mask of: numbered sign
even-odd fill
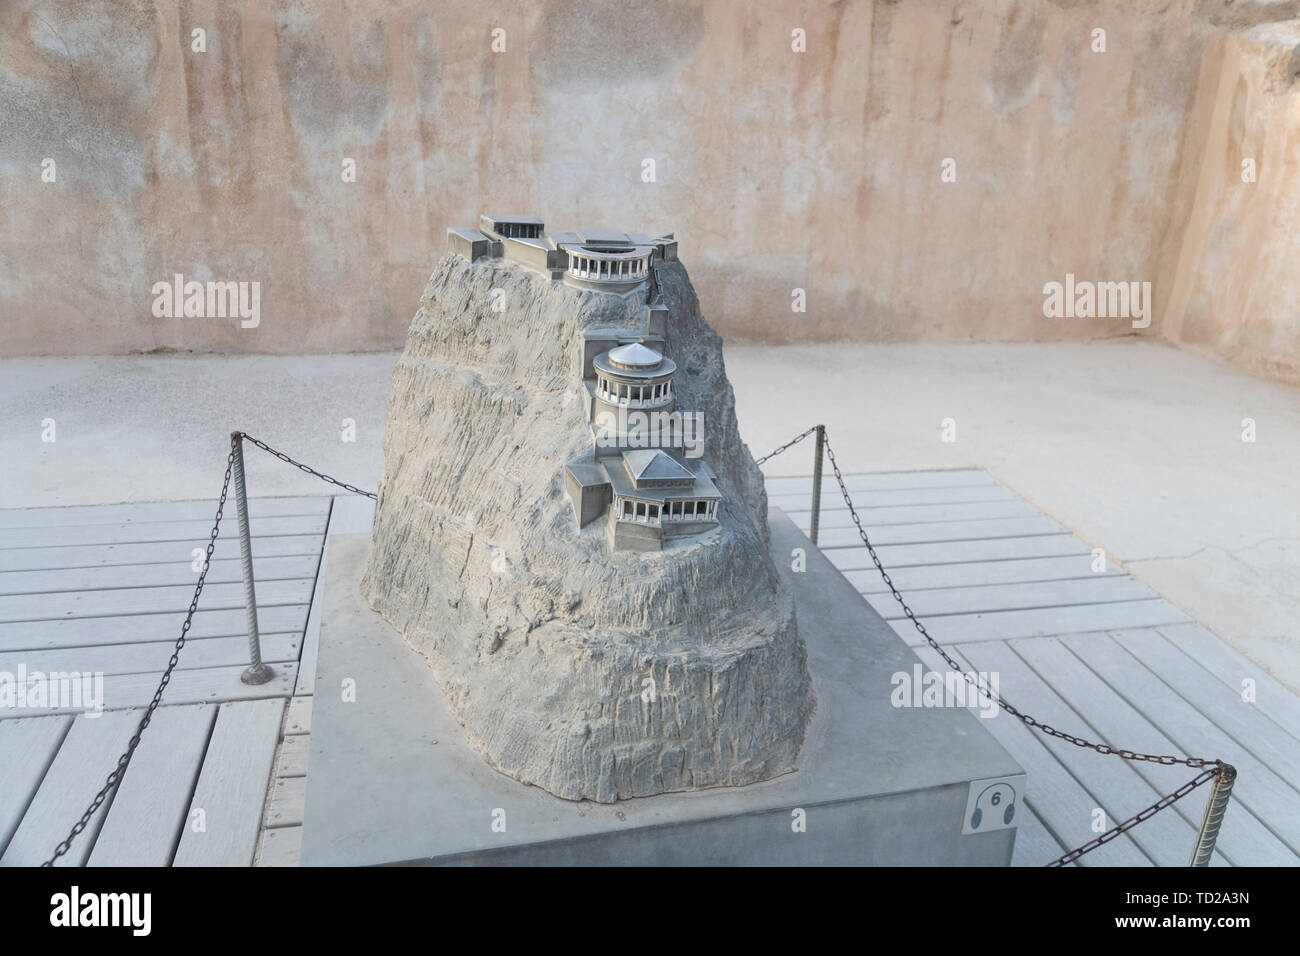
[[[1022,804],[1025,774],[1011,776],[979,779],[971,782],[961,830],[963,835],[975,834],[1016,827],[1020,816],[1026,812]]]

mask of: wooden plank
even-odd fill
[[[1064,533],[1015,538],[1005,538],[924,544],[886,545],[876,549],[887,569],[915,566],[924,566],[1088,554],[1092,551],[1075,535]],[[826,556],[839,570],[848,571],[874,567],[866,548],[861,547],[828,549]]]
[[[1174,743],[1179,753],[1191,756],[1223,759],[1236,766],[1240,773],[1233,792],[1232,801],[1247,807],[1294,852],[1300,851],[1300,814],[1296,813],[1300,794],[1149,671],[1108,635],[1075,636],[1064,638],[1065,645],[1133,706],[1138,709]]]
[[[923,617],[959,614],[982,613],[1035,608],[1053,608],[1075,605],[1158,599],[1158,595],[1140,583],[1126,576],[1099,576],[1093,579],[955,588],[907,590],[905,597],[915,613]],[[867,595],[869,601],[886,620],[905,616],[890,593]]]
[[[375,511],[375,501],[362,496],[347,495],[335,497],[331,510],[325,543],[322,549],[316,578],[317,584],[306,625],[301,662],[295,696],[314,694],[321,616],[324,596],[319,584],[325,580],[325,569],[328,558],[330,536],[338,534],[369,533],[373,530]]]
[[[177,562],[166,563],[0,572],[0,595],[31,594],[47,594],[119,588],[144,588],[188,585],[192,590],[198,575],[190,563]],[[314,578],[317,562],[316,554],[298,556],[266,557],[254,561],[254,575],[259,588],[264,581]],[[211,561],[206,581],[207,587],[215,585],[242,581],[242,568],[238,558]]]
[[[1115,631],[1112,636],[1127,650],[1187,701],[1300,792],[1300,742],[1257,710],[1254,704],[1246,702],[1240,693],[1222,685],[1213,675],[1154,630]]]
[[[292,826],[263,830],[255,865],[269,867],[295,867],[299,865],[302,836],[302,826]]]
[[[186,820],[186,814],[216,714],[215,705],[163,706],[156,710],[125,775],[117,789],[88,861],[87,866],[169,866]]]
[[[162,521],[105,525],[85,524],[39,528],[16,528],[0,529],[0,549],[14,549],[87,546],[130,543],[196,541],[206,542],[210,537],[212,518],[195,521]],[[254,537],[319,534],[324,531],[326,518],[322,515],[250,518],[250,534]],[[222,521],[219,538],[238,539],[237,522]],[[235,517],[232,508],[226,517]]]
[[[0,864],[8,866],[38,866],[49,857],[82,815],[113,769],[140,720],[140,710],[123,710],[94,717],[82,715],[73,720],[70,729],[0,860]],[[106,800],[65,855],[56,860],[55,866],[81,866],[90,853],[109,804]]]
[[[1010,642],[1013,649],[1069,703],[1086,716],[1105,742],[1146,753],[1177,755],[1181,750],[1135,707],[1118,694],[1060,641],[1050,638]],[[1234,865],[1300,865],[1300,858],[1293,853],[1244,806],[1232,805],[1216,846]],[[1169,766],[1136,760],[1131,766],[1162,794],[1172,792],[1190,779],[1191,774],[1185,766]],[[1189,796],[1163,812],[1177,812],[1192,826],[1199,826],[1205,803],[1204,797]]]
[[[1042,867],[1045,863],[1058,858],[1072,848],[1063,847],[1050,833],[1032,808],[1027,805],[1019,820],[1011,865],[1015,867]],[[1077,866],[1072,863],[1068,866]]]
[[[100,673],[108,675],[150,673],[160,675],[174,650],[174,641],[154,642],[16,652],[0,654],[0,672],[16,673],[21,663],[28,673]],[[188,640],[180,655],[178,669],[224,667],[249,664],[248,640],[245,636],[201,639]],[[297,662],[301,637],[296,633],[260,635],[263,660],[270,662]]]
[[[303,632],[302,666],[298,668],[298,684],[294,689],[294,695],[312,695],[316,690],[316,652],[320,644],[322,608],[325,604],[325,595],[320,586],[325,579],[325,562],[329,560],[329,532],[326,528],[325,541],[321,546],[321,553],[316,565],[316,587],[312,592],[312,603],[307,612],[307,624]],[[335,498],[335,503],[338,507],[337,513],[331,506],[329,527],[338,528],[342,515],[347,514],[347,506],[342,506],[342,498]]]
[[[272,786],[266,818],[266,827],[271,828],[301,825],[305,800],[306,777],[283,777],[275,780]]]
[[[51,547],[40,547],[0,550],[0,572],[123,565],[174,564],[190,569],[195,558],[194,549],[204,552],[208,539],[206,535],[200,540]],[[252,553],[255,560],[265,557],[282,556],[314,555],[319,553],[322,535],[318,533],[275,537],[256,537],[252,539]],[[214,551],[213,560],[237,560],[240,556],[238,538],[220,537]]]
[[[936,542],[947,542],[1067,534],[1068,530],[1052,519],[1040,515],[1030,517],[987,519],[964,521],[946,521],[909,524],[891,524],[875,527],[863,523],[874,546]],[[862,541],[855,527],[825,528],[819,534],[818,546],[824,551],[836,548],[863,548]]]
[[[275,778],[306,776],[308,772],[308,763],[310,735],[306,734],[285,735],[280,746],[280,752],[275,773]]]
[[[318,657],[319,636],[324,602],[323,584],[329,549],[329,539],[327,535],[319,558],[316,585],[306,620],[297,683],[294,692],[295,696],[314,694]]]
[[[864,526],[871,528],[894,524],[906,524],[947,521],[961,521],[1039,516],[1040,512],[1030,503],[1016,499],[943,504],[895,505],[880,507],[862,507],[857,509]],[[818,522],[822,529],[852,527],[851,515],[847,507],[841,506],[821,511]],[[785,510],[785,514],[807,535],[811,512],[806,508]]]
[[[1095,578],[1124,575],[1123,570],[1109,563],[1106,571],[1098,573],[1091,572],[1092,558],[1087,553],[1057,557],[904,567],[890,570],[891,577],[899,588],[907,593],[919,590]],[[882,578],[874,567],[846,572],[845,576],[862,594],[888,593]]]
[[[954,468],[931,471],[893,471],[859,472],[844,476],[844,484],[851,491],[882,491],[895,488],[949,488],[990,485],[997,485],[997,480],[981,468]],[[762,479],[769,495],[801,493],[812,488],[812,475],[796,475]],[[827,468],[821,479],[834,484],[834,477]]]
[[[844,483],[850,491],[883,491],[896,488],[953,488],[968,486],[998,485],[997,479],[981,468],[940,468],[926,471],[887,471],[857,472],[844,476]],[[763,479],[768,495],[800,493],[812,488],[812,475],[785,475]],[[822,480],[834,483],[835,479],[828,467],[822,474]]]
[[[1249,679],[1255,682],[1256,708],[1295,738],[1300,739],[1300,698],[1261,668],[1233,649],[1221,639],[1199,624],[1190,623],[1157,628],[1160,633],[1198,662],[1223,683],[1239,694],[1243,689],[1243,680]]]
[[[1023,712],[1075,736],[1101,742],[1102,735],[1087,721],[1086,714],[1070,706],[1002,640],[962,646],[963,655],[978,671],[998,675],[1001,693]],[[1039,734],[1039,744],[1047,749],[1096,800],[1096,807],[1106,814],[1101,829],[1109,829],[1156,802],[1162,795],[1127,762],[1110,755],[1105,755]],[[1196,827],[1175,812],[1158,813],[1128,832],[1134,841],[1157,866],[1186,866],[1196,840]],[[1003,712],[995,720],[1016,720]]]
[[[932,635],[942,643],[960,643],[1002,639],[1048,636],[1144,627],[1186,621],[1186,615],[1161,599],[972,614],[954,614],[923,622]],[[910,622],[904,619],[889,622],[890,626],[911,645],[921,642]]]
[[[1000,501],[1022,501],[1014,492],[999,485],[943,487],[850,492],[856,508],[860,508]],[[768,495],[769,504],[783,510],[806,511],[811,508],[811,490],[801,493]],[[830,510],[845,508],[842,495],[831,477],[824,486],[821,498],[821,507],[824,513]]]
[[[19,622],[103,617],[176,611],[186,612],[193,597],[194,585],[192,581],[189,585],[158,587],[130,588],[0,596],[0,622]],[[307,604],[311,597],[313,579],[256,582],[257,605],[261,607]],[[205,583],[200,606],[207,610],[245,607],[244,589],[241,583],[215,584]]]
[[[73,718],[69,716],[41,716],[0,721],[0,767],[3,773],[3,783],[0,787],[0,856],[2,856],[65,738]]]
[[[0,648],[6,651],[176,640],[185,617],[184,610],[169,613],[17,623],[0,623]],[[204,610],[200,601],[200,609],[194,616],[190,632],[191,637],[202,638],[247,635],[247,621],[244,609]],[[258,621],[260,633],[301,633],[306,621],[307,608],[306,604],[258,608]]]
[[[376,503],[371,499],[353,494],[335,496],[331,510],[328,530],[328,534],[370,533],[373,529]]]
[[[1071,849],[1089,841],[1097,835],[1091,831],[1092,812],[1098,803],[1021,721],[1005,719],[1007,715],[1000,714],[992,719],[981,719],[981,723],[1006,749],[1026,771],[1026,800],[1055,838]],[[1080,866],[1150,866],[1150,861],[1126,833],[1098,849],[1080,858]],[[926,666],[941,673],[949,669],[931,648],[914,648]],[[974,669],[956,649],[947,649],[963,667]]]
[[[166,704],[202,703],[229,700],[252,700],[271,697],[288,697],[292,692],[297,669],[296,662],[273,664],[275,677],[265,684],[253,686],[244,684],[239,678],[247,665],[174,671],[163,697]],[[103,708],[106,714],[147,705],[155,693],[160,677],[160,672],[104,676],[103,681]],[[81,709],[72,707],[30,708],[5,708],[4,717],[33,716],[52,713],[73,713]]]
[[[121,524],[159,521],[210,520],[215,516],[217,499],[192,500],[8,509],[0,509],[0,529],[96,524]],[[324,515],[328,509],[329,495],[289,497],[261,497],[248,499],[250,518],[297,515]]]
[[[196,831],[192,824],[184,828],[173,862],[174,866],[248,866],[253,862],[274,752],[278,739],[284,707],[284,699],[223,703],[220,708],[187,816],[192,821],[197,810],[203,810],[204,830]]]
[[[311,728],[312,696],[296,696],[289,701],[285,730],[285,735],[309,734]]]

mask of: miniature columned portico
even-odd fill
[[[483,214],[478,229],[455,227],[448,229],[448,251],[465,257],[472,262],[484,257],[499,257],[512,260],[572,286],[608,294],[624,295],[649,282],[655,261],[676,260],[677,243],[671,234],[653,238],[647,235],[603,228],[586,228],[575,231],[546,231],[543,219],[532,216],[506,216]]]
[[[630,280],[640,280],[647,277],[649,269],[649,256],[637,256],[632,259],[606,253],[593,254],[589,249],[579,253],[570,252],[570,262],[569,273],[576,277],[586,279],[623,281]]]
[[[617,520],[628,521],[654,525],[664,522],[711,522],[716,521],[718,499],[689,499],[683,500],[669,499],[661,501],[635,499],[616,495],[613,504],[613,511]]]
[[[638,385],[616,382],[598,374],[597,379],[596,395],[603,401],[613,404],[625,405],[631,408],[654,407],[666,404],[672,400],[671,381],[650,385]]]
[[[672,377],[676,370],[675,363],[640,343],[633,343],[610,350],[596,357],[592,362],[595,375],[595,397],[601,401],[612,405],[630,408],[665,408],[673,402]]]

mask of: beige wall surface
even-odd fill
[[[1195,123],[1203,127],[1201,163],[1184,169],[1183,197],[1159,275],[1167,296],[1160,312],[1160,332],[1172,341],[1225,358],[1259,373],[1300,383],[1300,87],[1295,82],[1300,71],[1300,23],[1269,24],[1225,38],[1221,55],[1206,61]]]
[[[1152,327],[1137,334],[1162,335],[1286,378],[1300,370],[1300,319],[1296,306],[1297,104],[1293,2],[1184,0],[848,0],[839,3],[552,0],[537,3],[304,0],[82,0],[76,4],[9,0],[0,5],[0,354],[61,354],[177,350],[289,353],[397,347],[451,225],[473,225],[482,210],[543,215],[551,228],[598,226],[676,233],[707,317],[730,341],[1038,340],[1136,334],[1127,318],[1045,318],[1043,287],[1049,281],[1152,282],[1156,305]],[[154,316],[154,284],[180,274],[190,281],[259,282],[259,324],[250,329],[229,318]],[[1243,151],[1258,158],[1257,183],[1234,182]],[[792,289],[805,289],[806,312],[792,312]],[[342,181],[344,159],[355,160],[356,182]],[[792,50],[794,29],[805,31],[806,53]],[[205,30],[206,53],[193,50],[193,30]]]

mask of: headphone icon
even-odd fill
[[[1002,821],[1004,825],[1009,825],[1014,818],[1016,793],[1015,789],[1005,782],[1000,782],[988,786],[976,797],[976,805],[970,821],[970,826],[973,831],[979,828],[983,818],[983,811],[979,805],[985,794],[991,790],[995,791],[989,799],[990,806],[997,807],[1001,804],[1004,796],[1003,789],[1010,795],[1004,811]]]

